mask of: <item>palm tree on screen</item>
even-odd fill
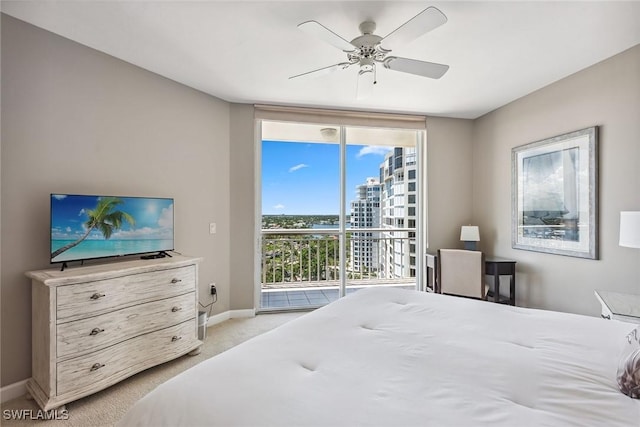
[[[114,232],[120,229],[125,221],[132,225],[135,225],[135,220],[131,215],[125,212],[115,209],[118,205],[124,202],[118,198],[112,197],[100,198],[97,205],[94,209],[85,211],[89,218],[85,223],[86,233],[76,241],[70,243],[58,249],[51,254],[51,259],[53,259],[62,253],[76,246],[88,237],[95,228],[101,232],[105,239],[109,239]]]

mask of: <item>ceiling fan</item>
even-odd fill
[[[442,77],[450,67],[446,65],[401,57],[390,56],[391,48],[407,43],[420,36],[446,23],[447,18],[441,11],[434,7],[428,7],[383,38],[374,33],[376,26],[375,22],[369,21],[362,22],[359,27],[362,34],[349,42],[321,24],[313,20],[304,22],[298,25],[299,29],[328,43],[346,53],[347,61],[292,76],[288,79],[316,76],[348,68],[354,65],[359,65],[357,88],[357,98],[365,98],[371,95],[376,79],[376,64],[380,63],[387,69],[398,71],[435,79]]]

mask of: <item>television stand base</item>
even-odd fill
[[[65,270],[65,268],[68,268],[68,265],[66,261],[64,262],[63,262],[60,270],[61,272]],[[80,260],[80,264],[81,266],[84,265],[84,260]]]
[[[139,258],[143,259],[156,259],[168,257],[172,257],[170,254],[164,251],[161,251],[155,254],[145,255],[144,255]]]

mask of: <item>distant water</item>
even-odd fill
[[[116,256],[149,252],[154,252],[173,249],[173,240],[159,240],[85,240],[76,246],[58,255],[52,262],[63,262],[63,261]],[[73,242],[73,240],[53,240],[51,244],[51,253],[69,243]]]
[[[339,225],[337,224],[312,224],[312,229],[339,229]],[[350,228],[350,223],[346,223],[346,228]]]

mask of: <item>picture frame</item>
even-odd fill
[[[598,127],[595,126],[512,148],[512,248],[518,249],[592,259],[598,259]]]

